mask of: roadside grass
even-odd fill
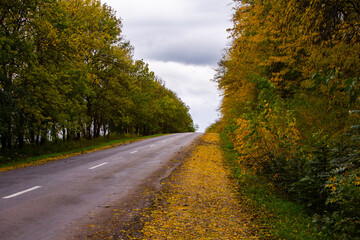
[[[111,148],[121,145],[153,137],[163,136],[165,134],[155,134],[157,135],[143,136],[139,137],[135,136],[112,136],[111,139],[104,137],[88,140],[83,139],[76,141],[63,142],[59,140],[59,141],[52,143],[48,143],[39,147],[34,147],[28,146],[21,152],[7,153],[0,155],[0,172],[8,171],[13,169],[36,165],[40,165],[50,161],[62,159],[78,155]]]
[[[323,233],[316,230],[316,225],[312,221],[311,217],[306,214],[303,206],[292,202],[276,192],[272,184],[239,166],[238,161],[238,153],[234,150],[233,146],[225,134],[221,134],[221,142],[225,157],[231,170],[232,177],[236,179],[238,183],[238,195],[241,200],[246,202],[246,203],[252,210],[256,212],[257,219],[256,219],[259,230],[260,239],[331,239],[331,237]]]

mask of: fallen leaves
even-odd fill
[[[228,170],[224,167],[222,152],[219,146],[219,134],[205,134],[202,138],[201,142],[195,149],[192,155],[184,161],[183,165],[172,174],[170,178],[163,182],[163,189],[156,198],[154,204],[144,217],[151,220],[145,222],[142,232],[144,239],[257,239],[255,233],[251,215],[243,209],[246,209],[238,200],[235,195],[235,191],[231,182],[228,178]]]

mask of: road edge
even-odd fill
[[[31,166],[37,166],[45,164],[49,162],[60,160],[80,155],[87,154],[95,152],[109,149],[120,146],[126,145],[135,142],[145,140],[151,138],[159,137],[160,136],[155,136],[151,137],[151,135],[149,136],[145,136],[138,139],[134,139],[122,142],[110,144],[105,146],[97,147],[93,149],[87,150],[73,150],[76,152],[68,153],[58,153],[60,154],[53,157],[47,157],[42,159],[30,161],[28,162],[21,162],[12,166],[4,167],[0,167],[0,173],[9,171],[17,169],[24,168]],[[165,135],[163,136],[167,135],[169,134],[163,134]]]
[[[144,223],[143,214],[154,202],[156,194],[162,189],[162,182],[166,179],[182,164],[183,160],[190,156],[201,141],[202,134],[193,140],[191,144],[182,148],[177,152],[158,170],[154,173],[138,187],[126,196],[116,201],[110,205],[102,206],[102,208],[99,212],[92,216],[85,222],[81,223],[81,227],[77,227],[69,230],[66,239],[134,239],[127,236],[136,236],[142,238],[139,235]],[[58,239],[64,239],[63,235]]]

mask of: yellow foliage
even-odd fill
[[[360,186],[360,177],[358,176],[356,176],[354,181],[353,182],[354,185],[356,186]]]
[[[325,187],[330,188],[332,192],[335,192],[336,191],[336,187],[335,185],[337,177],[338,176],[333,176],[335,177],[330,177],[328,181],[329,182],[330,182],[329,184],[325,185]]]
[[[270,106],[267,102],[263,111],[264,115],[259,115],[256,119],[256,124],[254,124],[250,121],[240,117],[237,121],[237,128],[234,133],[232,141],[235,145],[235,149],[240,153],[239,163],[252,167],[256,171],[262,171],[265,163],[269,163],[277,158],[284,158],[287,160],[294,157],[296,150],[295,145],[296,147],[300,139],[300,134],[296,127],[296,121],[290,112],[278,112],[270,107]]]

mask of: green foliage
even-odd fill
[[[308,208],[315,212],[314,219],[321,227],[321,228],[333,233],[339,238],[345,238],[358,239],[359,234],[360,198],[360,180],[359,175],[360,171],[359,140],[358,136],[351,133],[347,134],[329,143],[328,139],[315,136],[311,139],[314,141],[313,149],[303,167],[304,174],[302,178],[293,184],[291,191],[297,200],[306,204]]]
[[[132,46],[121,36],[122,24],[111,8],[97,0],[80,0],[68,1],[46,0],[35,1],[31,0],[21,0],[11,1],[5,0],[0,3],[1,18],[0,23],[0,128],[1,152],[17,151],[27,145],[42,145],[48,142],[67,141],[84,138],[95,138],[108,135],[113,132],[122,135],[129,133],[144,135],[159,133],[195,131],[188,108],[177,95],[163,85],[149,69],[146,63],[132,60]]]

